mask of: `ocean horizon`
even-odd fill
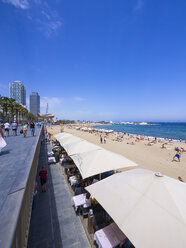
[[[113,130],[117,132],[120,132],[132,134],[150,136],[160,138],[165,138],[186,141],[186,122],[149,122],[147,123],[151,125],[142,125],[136,124],[140,122],[122,122],[118,123],[114,123],[109,125],[105,125],[93,126],[96,128],[101,128],[109,130]]]

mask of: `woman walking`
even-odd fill
[[[3,147],[4,148],[6,145],[6,141],[5,143],[3,131],[1,126],[1,122],[0,124],[0,154]]]
[[[10,125],[7,121],[4,125],[5,131],[5,137],[9,136],[9,133]]]
[[[30,123],[30,127],[31,135],[34,136],[35,130],[35,125],[33,121]]]
[[[27,122],[25,122],[22,129],[23,131],[24,138],[26,138],[28,125],[27,126]]]

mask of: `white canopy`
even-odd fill
[[[59,143],[61,139],[62,140],[68,137],[72,137],[74,135],[67,133],[62,132],[64,133],[59,133],[54,135],[54,136],[58,141],[59,139]]]
[[[96,150],[92,150],[88,152],[72,155],[71,157],[78,168],[81,174],[83,179],[88,177],[102,173],[107,171],[119,169],[128,167],[137,166],[137,164],[118,154],[111,152],[100,147],[100,149]]]
[[[96,145],[85,140],[81,140],[80,142],[79,140],[73,143],[70,143],[65,145],[65,148],[68,153],[68,155],[70,155],[82,153],[91,151],[96,150],[102,149],[102,148]]]
[[[160,177],[156,176],[154,172],[142,169],[135,169],[129,171],[113,175],[101,181],[91,185],[86,188],[98,201],[110,215],[119,227],[137,248],[173,248],[177,247],[182,248],[186,247],[186,184],[166,176]]]
[[[68,138],[62,140],[62,141],[59,140],[61,144],[67,152],[69,155],[69,150],[71,146],[78,144],[83,141],[83,140],[77,137],[73,136]]]

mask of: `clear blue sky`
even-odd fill
[[[49,112],[55,113],[58,118],[67,119],[103,120],[142,121],[186,121],[186,0],[167,0],[161,1],[141,0],[31,0],[0,0],[0,94],[8,96],[8,83],[19,79],[27,88],[27,96],[33,91],[38,91],[41,97],[42,112],[45,111],[47,101],[49,104]]]

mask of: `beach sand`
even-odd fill
[[[76,131],[75,126],[63,126],[64,131],[72,134],[76,136],[80,137],[101,147],[111,151],[122,155],[131,160],[135,162],[139,165],[138,168],[142,168],[152,170],[156,172],[160,172],[163,174],[176,179],[181,176],[186,183],[186,152],[182,153],[181,160],[180,162],[172,161],[173,157],[176,153],[174,150],[175,147],[183,147],[186,151],[186,144],[176,141],[171,142],[173,143],[167,143],[167,141],[162,139],[160,143],[155,144],[151,146],[146,145],[155,138],[150,138],[150,140],[146,137],[138,142],[135,142],[137,135],[128,135],[126,134],[121,142],[115,141],[116,137],[123,135],[123,133],[119,133],[115,132],[108,135],[107,138],[106,144],[100,144],[100,134],[91,133],[77,130]],[[55,134],[61,132],[61,126],[53,126],[48,128],[48,132]],[[164,142],[166,148],[162,149],[161,147]],[[135,145],[129,144],[133,141]],[[134,170],[134,167],[130,168]],[[105,136],[104,134],[101,136]]]

